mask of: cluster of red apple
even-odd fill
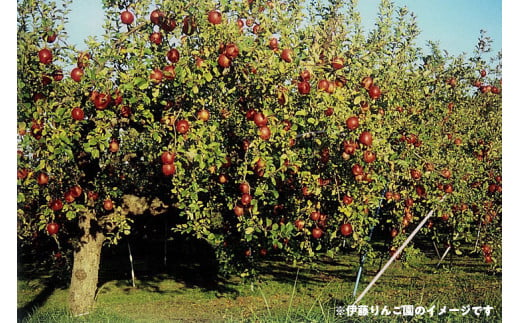
[[[483,84],[481,80],[479,79],[478,79],[473,82],[473,85],[477,88],[478,88],[481,93],[490,93],[497,94],[497,95],[501,93],[501,89],[496,86],[492,86],[488,84]],[[480,75],[483,79],[487,74],[486,70],[481,70]]]
[[[484,259],[486,263],[490,263],[493,262],[492,255],[492,247],[487,244],[483,244],[481,248],[484,255]]]
[[[327,215],[320,212],[316,210],[311,212],[309,216],[310,220],[316,224],[311,231],[312,238],[318,239],[322,237],[324,233],[324,229],[327,225]],[[343,236],[350,236],[353,232],[353,228],[350,223],[346,222],[346,223],[341,224],[339,228],[340,232]],[[294,225],[298,231],[302,231],[305,226],[306,222],[302,219],[298,219],[294,221]]]
[[[253,121],[258,128],[258,132],[261,139],[266,140],[270,138],[271,134],[270,127],[269,129],[268,122],[268,118],[260,111],[256,111],[253,109],[251,109],[246,112],[246,117],[249,121]],[[249,146],[249,142],[248,144],[243,145],[244,150],[247,150]]]
[[[312,76],[309,70],[305,69],[306,70],[301,71],[297,85],[297,88],[300,94],[305,95],[309,94],[311,90],[310,80]],[[333,81],[325,79],[320,79],[317,84],[317,89],[320,91],[331,94],[335,91],[336,87],[340,87],[344,85],[340,80]],[[344,59],[340,57],[336,57],[331,61],[331,65],[336,71],[344,67]],[[291,62],[292,60],[290,53],[292,52],[285,52],[283,51],[281,55],[282,59],[287,62]],[[330,116],[333,112],[332,107],[326,111],[326,114]]]
[[[161,156],[162,166],[162,173],[166,176],[171,176],[176,173],[176,168],[174,163],[175,159],[175,153],[168,151],[164,151]]]
[[[368,164],[373,163],[376,159],[376,153],[368,149],[373,144],[373,138],[370,132],[364,130],[359,136],[357,142],[352,140],[345,140],[343,143],[343,150],[342,157],[347,160],[351,158],[355,153],[360,144],[364,145],[365,149],[363,153],[363,161]],[[369,173],[365,172],[363,166],[357,163],[351,167],[352,173],[356,181],[360,182],[363,181],[371,182],[372,180],[370,177]],[[359,121],[356,116],[352,116],[346,120],[347,128],[351,130],[357,129],[359,125]]]
[[[223,68],[227,68],[231,66],[233,59],[237,58],[240,52],[239,48],[238,47],[235,43],[227,43],[226,45],[222,44],[219,47],[219,55],[217,61],[218,65]]]
[[[83,191],[80,185],[75,185],[64,193],[64,200],[68,203],[72,203],[74,202],[76,198],[80,197]],[[63,203],[61,199],[54,199],[49,202],[49,207],[54,211],[61,211],[63,207]],[[40,182],[42,181],[38,181],[38,182],[41,186]]]
[[[250,208],[250,205],[252,200],[252,196],[250,193],[250,186],[247,182],[244,182],[240,183],[238,188],[241,194],[241,196],[240,200],[235,206],[233,210],[235,215],[238,217],[240,217],[244,215],[246,209]]]
[[[52,72],[52,78],[46,74],[42,75],[41,81],[43,86],[49,85],[53,80],[57,82],[61,81],[64,77],[62,69],[57,69]],[[51,49],[44,47],[38,51],[38,58],[39,62],[45,65],[50,65],[53,60],[53,54]],[[48,43],[54,43],[57,38],[57,34],[53,32],[51,33],[49,32],[44,35],[44,40]],[[33,95],[33,99],[35,102],[41,99],[43,99],[46,97],[41,93],[36,93]]]
[[[368,93],[370,97],[371,98],[375,100],[379,98],[382,94],[380,88],[376,85],[374,83],[372,77],[368,76],[365,76],[361,81],[361,85]]]

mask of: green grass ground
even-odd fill
[[[72,318],[68,315],[66,306],[67,288],[46,288],[45,277],[18,278],[18,309],[31,310],[22,314],[24,322],[380,322],[501,322],[501,276],[489,273],[481,258],[465,257],[454,258],[449,268],[436,269],[437,259],[422,257],[408,263],[398,261],[391,266],[359,304],[379,307],[380,315],[355,316],[337,315],[338,306],[346,306],[354,301],[353,292],[358,264],[358,256],[353,254],[332,260],[323,259],[316,269],[302,267],[298,269],[279,261],[268,261],[262,264],[259,280],[253,283],[247,283],[237,278],[222,281],[217,289],[209,289],[189,283],[170,274],[162,274],[143,278],[137,281],[137,288],[132,288],[128,279],[107,280],[99,289],[95,309],[88,317]],[[415,316],[381,315],[384,305],[393,313],[395,307],[404,305],[423,306],[426,310],[434,307],[432,316],[428,313]],[[366,265],[358,292],[358,296],[376,274],[380,263],[376,261]],[[468,306],[493,306],[489,317],[483,313],[478,318],[472,310],[464,315],[454,309],[464,310]],[[442,307],[446,307],[447,313],[440,315]],[[31,304],[41,305],[33,308]]]

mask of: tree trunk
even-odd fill
[[[99,265],[100,263],[101,250],[105,237],[96,221],[94,214],[86,212],[79,217],[79,227],[82,233],[78,246],[74,249],[74,261],[69,292],[69,306],[71,311],[74,316],[78,316],[88,314],[94,304],[95,294],[97,289]]]

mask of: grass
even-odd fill
[[[449,269],[435,269],[437,260],[423,257],[410,263],[395,262],[367,294],[360,304],[382,308],[386,305],[392,312],[395,306],[409,305],[422,306],[428,309],[435,305],[433,318],[428,314],[407,318],[397,315],[360,317],[356,315],[349,317],[336,315],[337,306],[346,306],[354,301],[353,291],[358,265],[358,255],[348,255],[335,259],[323,259],[316,269],[290,266],[281,261],[274,260],[263,263],[260,268],[259,280],[253,283],[247,283],[237,278],[221,281],[216,288],[209,288],[203,284],[197,284],[168,273],[147,276],[138,274],[137,288],[132,288],[128,279],[107,279],[100,287],[95,308],[90,315],[74,319],[69,315],[66,305],[68,290],[64,287],[49,287],[49,277],[19,278],[18,283],[18,308],[29,310],[25,312],[23,322],[344,322],[501,322],[501,276],[490,274],[480,258],[464,257],[456,258]],[[464,316],[460,313],[437,314],[444,305],[449,309],[461,309],[465,305],[494,307],[489,317],[478,317],[471,312]],[[379,263],[366,265],[358,292],[358,296],[368,284],[379,268]]]

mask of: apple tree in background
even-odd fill
[[[208,1],[103,1],[106,16],[103,36],[85,40],[89,50],[81,52],[67,42],[65,27],[68,3],[59,9],[54,2],[18,1],[18,237],[29,243],[36,235],[49,235],[74,250],[70,295],[71,310],[75,315],[88,312],[94,300],[102,244],[115,243],[131,230],[132,216],[146,211],[157,214],[169,209],[177,211],[183,222],[174,230],[201,238],[213,244],[224,272],[253,273],[254,264],[273,253],[298,261],[311,261],[320,254],[334,255],[351,249],[370,248],[369,231],[380,222],[396,247],[426,212],[436,208],[436,215],[423,231],[436,241],[451,245],[456,254],[479,249],[484,260],[499,269],[501,241],[501,60],[486,62],[490,41],[483,32],[472,57],[451,57],[432,42],[427,55],[413,42],[419,33],[414,15],[386,0],[381,1],[376,27],[367,34],[362,31],[355,1],[304,4],[297,1],[234,1],[219,3]]]

